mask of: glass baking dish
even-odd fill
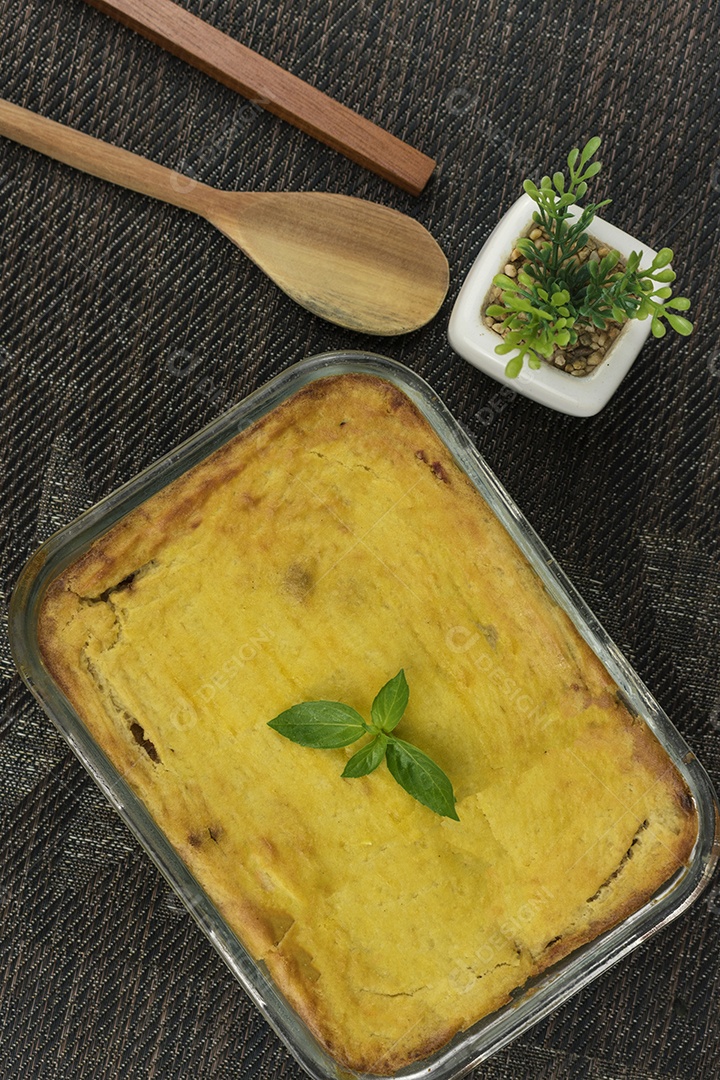
[[[230,929],[130,787],[99,748],[43,664],[37,636],[38,611],[48,584],[114,523],[307,384],[327,376],[356,372],[378,376],[397,386],[415,403],[531,564],[552,598],[566,613],[616,683],[630,711],[642,718],[656,735],[687,784],[697,807],[699,831],[691,859],[650,901],[624,921],[525,984],[510,1003],[458,1035],[436,1053],[392,1075],[406,1079],[455,1080],[530,1027],[688,907],[707,884],[718,858],[718,805],[708,777],[688,747],[618,649],[614,645],[470,441],[431,388],[416,374],[395,361],[362,352],[334,352],[308,358],[289,368],[50,538],[30,560],[16,586],[10,608],[10,632],[14,658],[25,682],[102,791],[132,831],[275,1031],[313,1080],[340,1080],[368,1075],[341,1068],[318,1043],[281,994],[262,965],[253,959]]]

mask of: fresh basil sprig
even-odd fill
[[[368,775],[385,760],[392,777],[415,799],[439,815],[459,820],[455,807],[455,796],[449,778],[428,756],[416,747],[392,734],[403,716],[409,700],[409,687],[402,668],[399,673],[382,687],[372,703],[370,724],[353,708],[342,703],[327,701],[304,702],[288,709],[269,722],[269,726],[285,737],[303,746],[324,749],[348,746],[367,733],[374,736],[347,761],[342,777],[353,778]]]

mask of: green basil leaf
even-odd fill
[[[376,727],[385,732],[390,732],[396,727],[403,715],[407,706],[409,697],[409,689],[403,668],[396,676],[387,682],[380,690],[372,703],[371,712],[372,721]]]
[[[337,748],[346,746],[354,742],[369,730],[359,713],[351,707],[341,703],[328,701],[315,701],[298,704],[280,714],[267,725],[287,738],[303,746],[315,748]]]
[[[346,778],[355,778],[367,775],[376,769],[384,759],[387,746],[387,739],[383,734],[379,734],[353,755],[348,761],[341,775]]]
[[[388,743],[386,755],[389,770],[398,783],[415,799],[439,815],[459,820],[455,808],[455,798],[450,780],[442,770],[424,753],[412,745],[393,736]]]

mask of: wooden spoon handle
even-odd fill
[[[86,0],[94,7],[118,20],[242,95],[412,194],[419,195],[433,172],[436,163],[432,159],[225,34],[185,10],[171,0]]]
[[[223,194],[145,158],[102,141],[4,100],[0,99],[0,134],[12,140],[89,174],[182,208],[205,214],[208,203],[221,199]]]

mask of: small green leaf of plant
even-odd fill
[[[409,689],[403,668],[396,676],[385,684],[374,699],[371,709],[371,715],[374,726],[384,732],[392,732],[403,716],[409,699]]]
[[[602,166],[600,162],[594,162],[587,168],[583,174],[585,179],[592,178],[600,172]]]
[[[455,808],[455,799],[451,784],[445,773],[425,754],[412,745],[392,736],[388,744],[386,753],[388,768],[395,779],[412,797],[438,814],[459,820]]]
[[[601,137],[595,136],[588,141],[583,149],[580,160],[581,167],[585,165],[590,158],[597,152],[601,143]]]
[[[660,250],[653,260],[651,265],[653,269],[655,269],[667,266],[671,261],[673,257],[673,252],[671,248],[665,247]]]
[[[509,378],[516,378],[522,369],[523,359],[522,355],[518,355],[509,360],[505,367],[505,375]],[[503,346],[498,346],[495,351],[500,352]],[[508,351],[503,349],[503,352]]]
[[[280,714],[269,722],[269,726],[287,738],[303,746],[324,749],[344,747],[354,742],[369,730],[361,716],[355,709],[341,703],[326,701],[315,701],[298,704]]]
[[[687,336],[693,331],[693,324],[688,320],[683,317],[666,312],[666,317],[669,324],[675,331],[683,336]]]
[[[345,778],[355,778],[367,775],[376,769],[384,759],[388,742],[386,736],[380,733],[351,757],[348,761],[341,775]]]

